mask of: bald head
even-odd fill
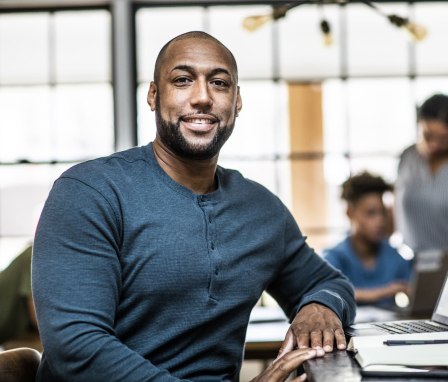
[[[169,47],[174,43],[182,40],[189,39],[205,40],[213,42],[222,47],[228,54],[233,68],[235,73],[235,78],[238,79],[238,73],[237,64],[235,59],[231,51],[223,44],[219,40],[205,32],[199,31],[190,31],[173,38],[163,46],[158,55],[156,60],[154,72],[154,80],[155,84],[159,83],[160,76],[160,72],[165,58],[166,53]]]

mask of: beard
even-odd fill
[[[231,135],[233,131],[235,121],[226,126],[219,125],[211,141],[204,144],[188,142],[182,133],[180,127],[180,118],[177,123],[164,120],[160,112],[160,105],[157,98],[155,114],[156,119],[157,133],[163,143],[174,152],[180,156],[187,159],[202,160],[208,160],[219,154],[222,147]]]

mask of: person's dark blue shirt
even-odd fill
[[[411,262],[404,259],[385,239],[379,243],[376,261],[373,267],[367,268],[356,254],[352,244],[351,236],[347,236],[342,242],[331,248],[324,250],[323,254],[325,259],[332,265],[343,273],[351,281],[355,288],[375,288],[385,286],[390,283],[396,281],[408,282],[411,274]],[[375,305],[385,307],[392,307],[394,304],[394,298],[387,298],[379,300]]]

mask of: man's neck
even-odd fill
[[[215,173],[216,171],[218,156],[212,158],[207,160],[196,160],[183,158],[175,154],[156,138],[153,144],[153,148],[156,160],[165,172],[176,182],[189,189],[196,194],[204,194],[212,192],[216,189]]]

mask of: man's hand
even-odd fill
[[[341,322],[336,314],[330,309],[322,305],[316,303],[312,303],[303,307],[298,313],[292,323],[287,333],[284,341],[279,351],[278,359],[295,348],[303,349],[310,347],[316,349],[317,356],[322,356],[327,352],[333,351],[333,346],[335,341],[339,350],[343,350],[347,347],[344,333]]]
[[[289,352],[281,357],[276,359],[270,366],[250,382],[282,382],[286,380],[291,373],[295,370],[305,361],[315,357],[317,353],[315,349],[298,349]],[[306,380],[306,374],[303,374],[291,381],[293,382],[301,382]]]

